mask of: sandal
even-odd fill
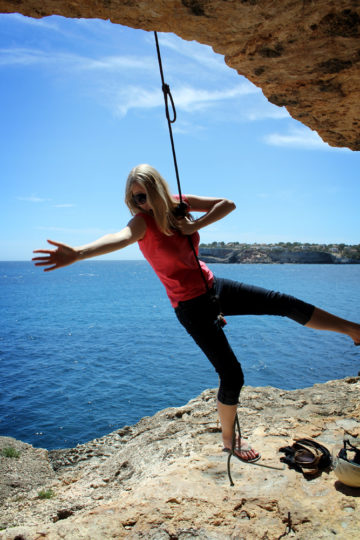
[[[241,461],[245,463],[254,463],[258,461],[261,457],[261,454],[259,454],[254,458],[247,459],[245,458],[240,457],[236,452],[244,453],[253,450],[253,449],[250,445],[246,445],[246,447],[244,446],[238,446],[234,448],[234,452],[232,455]],[[232,450],[228,448],[223,448],[223,450],[221,451],[231,454]]]

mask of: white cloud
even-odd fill
[[[305,127],[292,127],[288,133],[273,133],[265,136],[264,139],[265,143],[269,145],[281,147],[322,150],[336,150],[332,147],[323,141],[317,133]],[[342,149],[335,149],[338,150],[344,150]]]
[[[61,65],[73,66],[77,66],[85,65],[93,61],[75,54],[56,52],[48,52],[37,49],[16,47],[14,48],[0,49],[0,66],[7,66],[16,65],[20,66],[39,65],[49,65],[57,68]]]
[[[50,201],[51,199],[42,198],[34,195],[30,195],[32,196],[21,197],[17,197],[18,200],[34,203],[41,203]]]
[[[43,50],[31,47],[11,47],[0,50],[0,66],[16,66],[21,67],[44,66],[52,75],[58,77],[59,84],[71,84],[75,88],[75,81],[80,83],[79,91],[97,101],[117,115],[124,117],[131,110],[146,110],[164,107],[164,99],[162,94],[156,59],[155,46],[152,36],[145,34],[146,40],[154,46],[153,56],[146,47],[146,56],[141,54],[127,55],[102,55],[98,49],[93,55],[86,56],[72,52]],[[214,53],[211,47],[194,42],[189,42],[171,34],[160,34],[159,39],[161,48],[169,49],[174,52],[167,51],[169,57],[164,59],[165,79],[167,70],[173,73],[171,88],[177,110],[191,113],[212,110],[211,122],[238,122],[288,118],[286,109],[270,105],[263,96],[260,89],[244,78],[238,75],[226,65],[222,56]],[[290,145],[289,141],[280,140],[281,135],[273,134],[268,136],[267,144]],[[51,19],[47,25],[64,30],[67,26]],[[186,126],[176,126],[177,131],[187,132]],[[145,86],[138,85],[141,80],[145,80]],[[102,31],[108,25],[101,24]],[[89,25],[89,33],[93,26]]]
[[[129,69],[136,70],[145,70],[152,71],[154,68],[154,62],[152,58],[131,56],[109,56],[98,59],[94,59],[79,57],[82,63],[83,69],[92,70],[108,70],[112,72],[121,71]]]
[[[262,104],[257,108],[252,108],[245,113],[245,117],[247,120],[252,122],[267,119],[271,119],[276,120],[281,119],[290,118],[290,114],[288,112],[285,107],[278,107],[269,103],[263,107]]]
[[[219,90],[204,90],[193,88],[189,86],[185,86],[172,93],[177,106],[186,110],[200,109],[206,107],[211,103],[230,100],[242,96],[257,93],[258,89],[252,85],[244,83],[230,88]]]
[[[30,67],[35,66],[43,66],[50,69],[55,76],[67,74],[61,78],[62,85],[68,80],[71,73],[71,83],[80,78],[82,91],[100,101],[104,106],[109,107],[123,118],[129,110],[140,109],[146,110],[165,106],[156,61],[156,55],[143,55],[121,55],[85,56],[72,52],[43,50],[31,47],[10,47],[0,50],[0,66]],[[173,82],[172,91],[177,110],[189,112],[203,111],[232,101],[244,96],[260,95],[261,91],[255,85],[231,72],[224,62],[221,55],[216,55],[210,47],[194,42],[187,42],[175,36],[161,35],[159,44],[178,52],[181,57],[186,57],[189,61],[185,61],[173,54],[164,68],[170,67],[176,75],[177,82]],[[200,88],[195,88],[193,84],[183,84],[188,80],[195,81]],[[246,114],[251,120],[255,119],[257,112]],[[197,74],[196,78],[188,74],[189,65],[193,72]],[[139,86],[139,82],[145,78],[147,86]],[[232,111],[230,121],[237,120]],[[226,111],[221,111],[222,118]],[[201,71],[202,78],[197,77]],[[211,85],[207,78],[211,77]],[[230,73],[229,79],[225,74]]]
[[[34,49],[18,48],[8,48],[6,49],[0,49],[0,66],[20,65],[25,66],[33,64],[37,64],[45,62],[45,56],[43,52]]]
[[[153,70],[154,65],[151,59],[145,57],[127,56],[110,56],[99,58],[91,58],[71,53],[61,52],[43,51],[39,49],[27,48],[12,48],[0,49],[0,66],[7,66],[16,65],[20,66],[41,65],[46,65],[59,69],[59,67],[70,69],[93,71],[108,71],[113,74],[119,72],[123,72],[127,70]]]
[[[163,96],[160,89],[147,90],[142,87],[132,86],[126,86],[120,90],[115,98],[116,103],[115,106],[116,111],[120,116],[124,116],[132,109],[149,109],[157,107],[164,104]]]
[[[207,109],[215,103],[223,101],[229,101],[244,95],[252,94],[258,91],[254,86],[245,84],[241,84],[234,87],[222,90],[209,90],[199,89],[189,86],[183,86],[178,88],[172,93],[176,108],[189,112],[197,111]],[[130,109],[146,109],[164,106],[164,98],[162,92],[159,88],[149,90],[142,87],[132,86],[124,86],[116,97],[116,106],[117,112],[124,117]],[[169,99],[170,116],[172,116],[171,104]]]
[[[178,119],[176,123],[173,124],[173,132],[179,134],[183,135],[186,134],[186,135],[190,133],[192,135],[198,134],[204,131],[205,129],[206,128],[198,123],[194,123],[193,121],[187,121],[182,119]]]

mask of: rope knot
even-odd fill
[[[170,87],[167,83],[163,83],[162,88],[163,93],[166,94],[170,94]]]

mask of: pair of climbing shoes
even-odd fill
[[[329,468],[331,464],[331,456],[329,451],[325,446],[312,439],[303,438],[299,439],[295,439],[294,445],[280,448],[279,451],[285,453],[284,457],[280,458],[280,461],[287,464],[291,468],[306,475],[312,476],[316,475]]]

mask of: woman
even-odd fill
[[[49,240],[55,249],[33,251],[46,255],[33,258],[37,266],[46,266],[45,271],[50,271],[81,260],[115,251],[137,242],[144,256],[151,265],[164,285],[177,317],[209,359],[218,373],[220,381],[217,403],[225,452],[232,448],[233,427],[239,395],[244,381],[242,369],[231,348],[223,331],[219,313],[226,315],[262,314],[286,316],[308,327],[342,333],[351,337],[356,345],[360,345],[360,325],[341,319],[293,297],[264,289],[214,277],[210,269],[203,263],[197,261],[191,242],[197,253],[199,242],[198,230],[223,218],[235,209],[235,204],[227,199],[189,195],[183,198],[188,208],[185,217],[178,217],[179,200],[170,193],[168,185],[158,172],[147,164],[135,166],[127,178],[125,201],[133,216],[126,227],[117,233],[107,235],[89,244],[75,248]],[[260,455],[243,440],[236,440],[235,456],[250,463],[258,460]],[[192,220],[189,210],[202,213],[200,218]]]

